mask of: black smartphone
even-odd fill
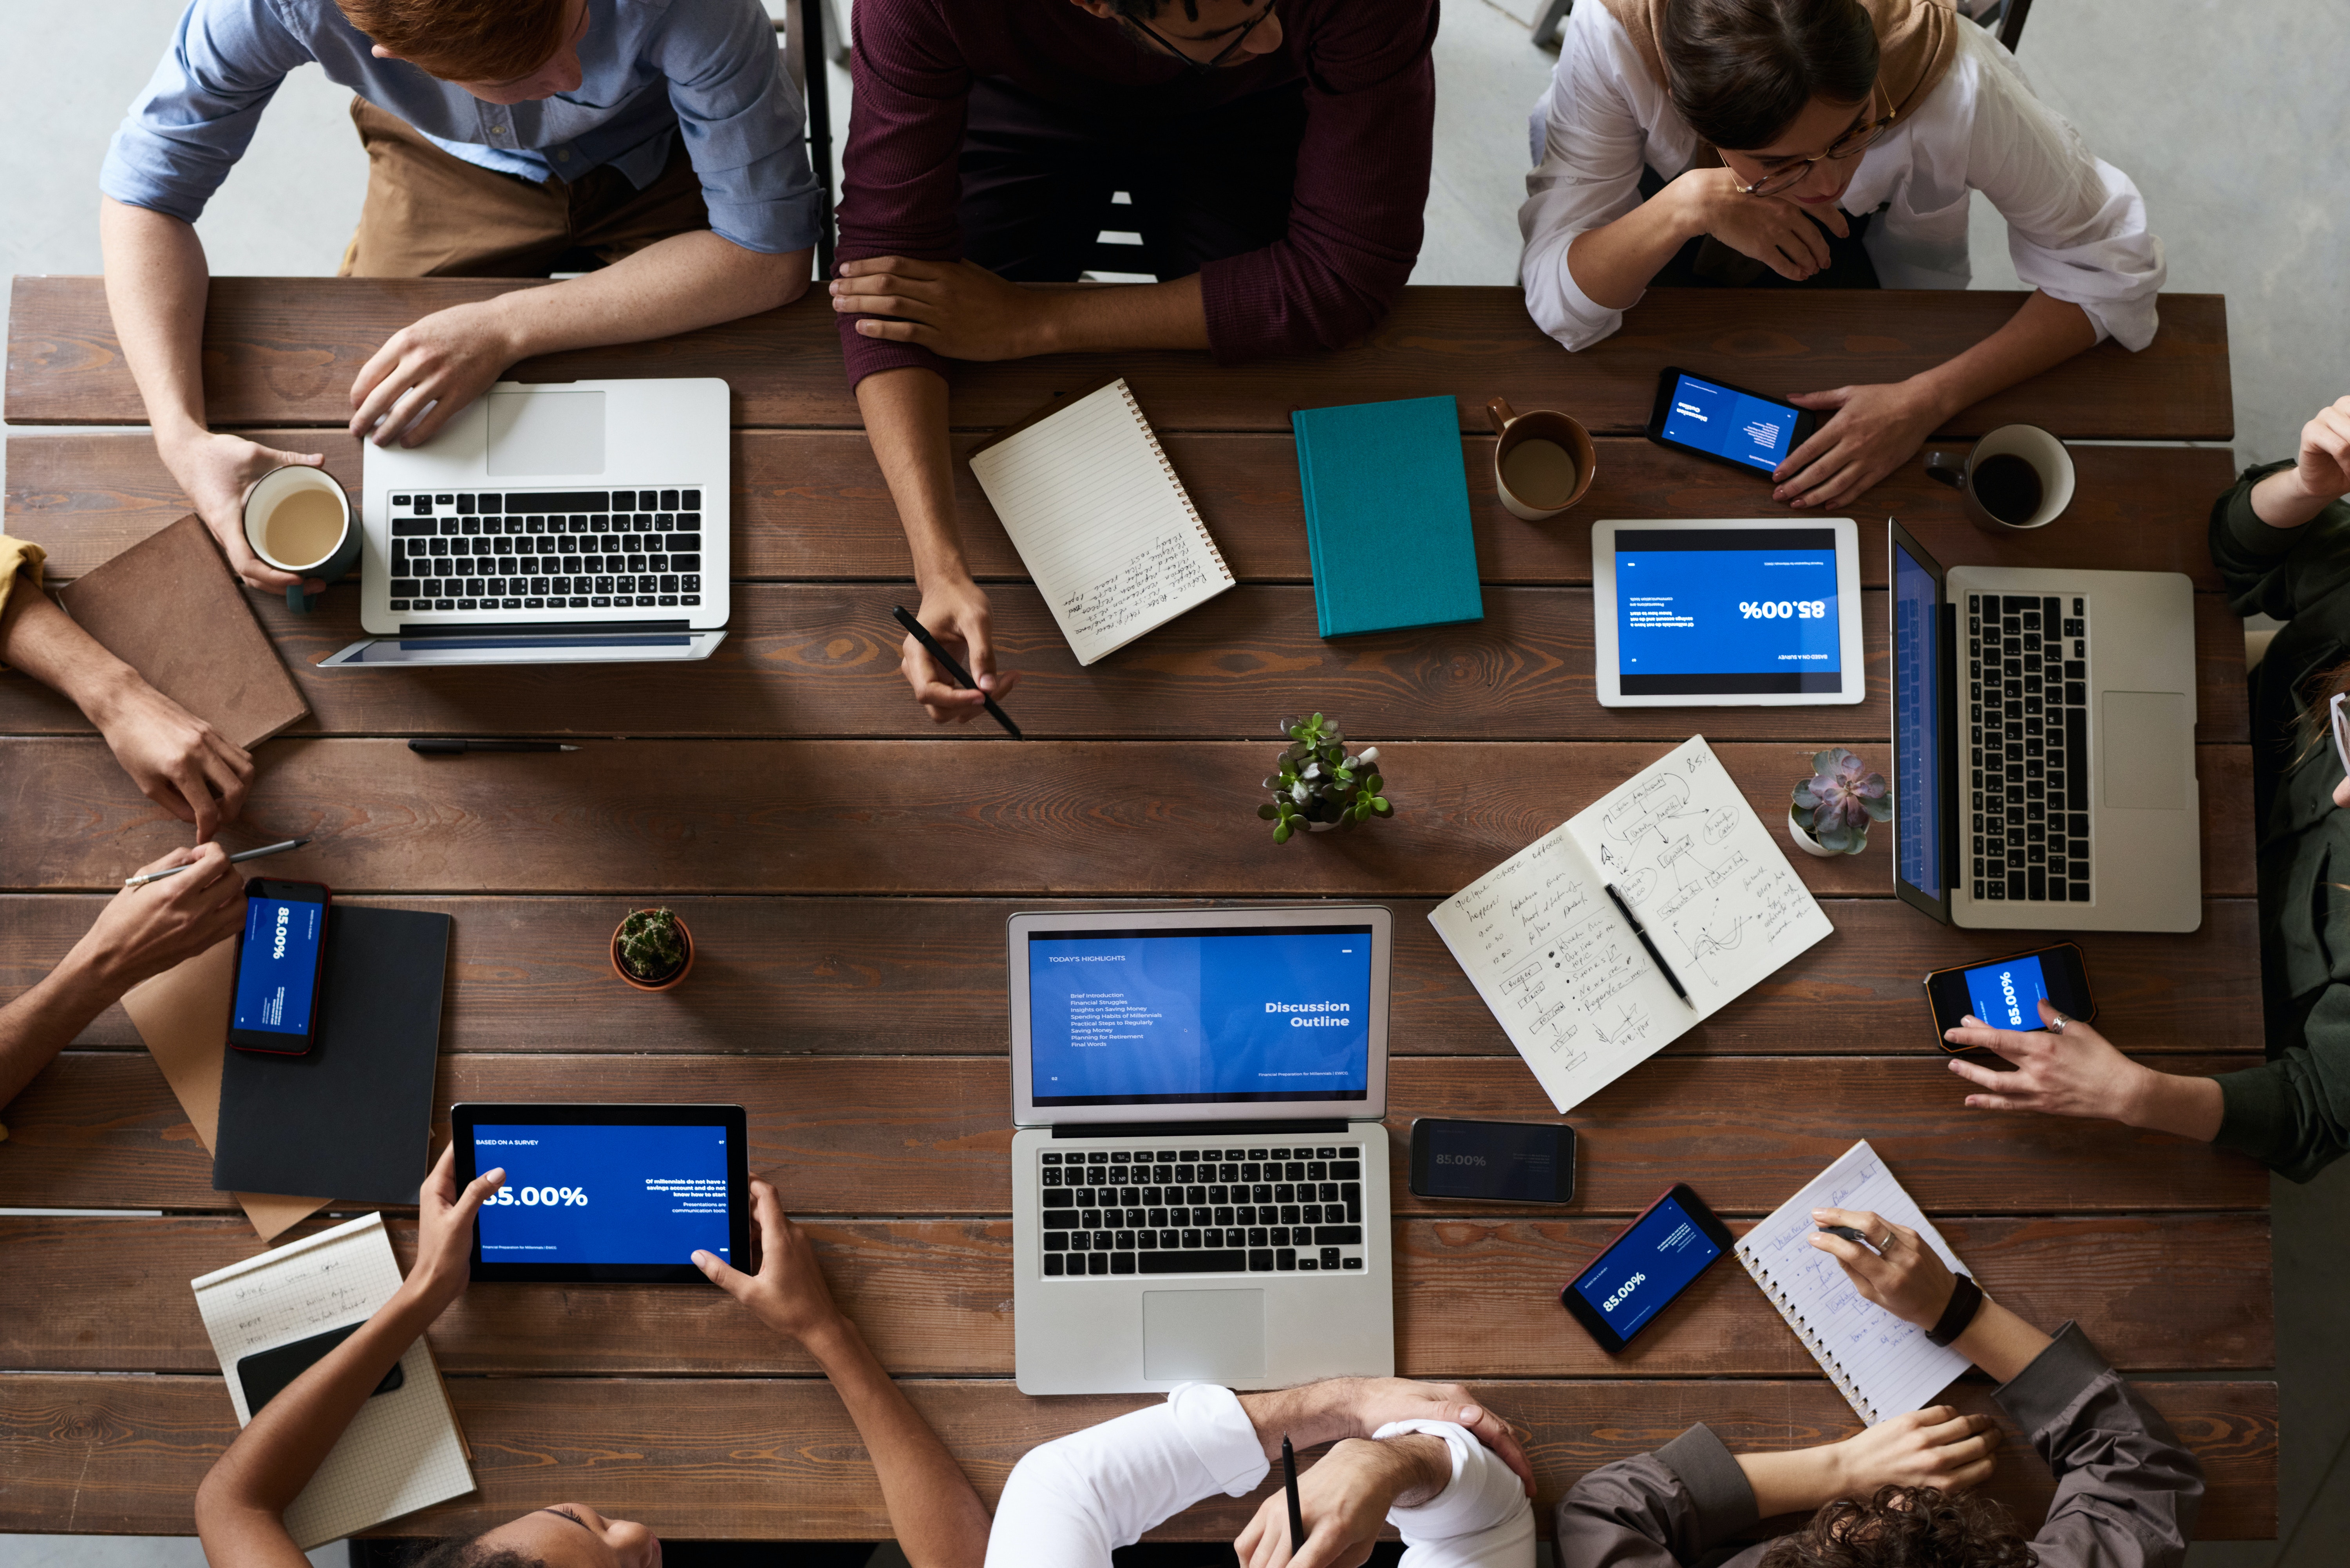
[[[1560,1291],[1562,1304],[1609,1355],[1617,1354],[1670,1303],[1732,1246],[1731,1234],[1686,1184],[1676,1183],[1629,1224]]]
[[[355,1324],[327,1331],[290,1344],[245,1355],[238,1362],[238,1376],[245,1397],[248,1417],[258,1414],[270,1400],[363,1325]],[[369,1397],[389,1393],[404,1386],[404,1370],[396,1361]]]
[[[1566,1124],[1535,1124],[1423,1117],[1413,1121],[1410,1136],[1410,1190],[1420,1197],[1519,1202],[1565,1203],[1573,1197],[1575,1136]]]
[[[243,933],[229,1044],[243,1050],[296,1055],[308,1053],[315,1035],[330,890],[323,884],[255,878],[246,883],[247,916]]]
[[[1653,443],[1768,475],[1824,422],[1824,415],[1672,366],[1660,370],[1654,404],[1645,432]]]
[[[2043,996],[2067,1019],[2093,1021],[2096,1012],[2080,948],[2067,941],[1986,962],[1936,971],[1925,977],[1924,987],[1933,1019],[1937,1044],[1954,1055],[1969,1048],[1951,1044],[1944,1036],[1970,1013],[1994,1028],[2020,1031],[2043,1030],[2038,1002]]]

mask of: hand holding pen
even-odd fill
[[[892,616],[954,685],[954,691],[978,694],[984,709],[1014,739],[1023,739],[1022,732],[995,701],[995,693],[1009,693],[1017,675],[972,677],[948,651],[941,642],[918,618],[900,607],[893,607]],[[928,681],[910,649],[903,656],[901,666],[919,698],[935,721],[968,721],[974,713],[962,697],[939,690],[939,682]],[[984,665],[988,657],[984,642],[973,643],[973,662]],[[982,682],[994,682],[993,691]],[[984,625],[983,607],[979,624]]]

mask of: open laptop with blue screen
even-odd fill
[[[1391,1376],[1394,1363],[1385,1092],[1392,918],[1383,907],[1335,906],[1295,909],[1019,914],[1007,923],[1015,1133],[1013,1148],[1016,1383],[1030,1395],[1163,1390],[1188,1380],[1255,1389],[1337,1375]]]

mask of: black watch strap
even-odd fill
[[[1984,1298],[1980,1288],[1969,1274],[1957,1273],[1952,1296],[1936,1324],[1926,1334],[1929,1342],[1938,1347],[1947,1347],[1968,1328],[1977,1314]]]

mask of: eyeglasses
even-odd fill
[[[1179,48],[1170,41],[1146,24],[1138,20],[1132,24],[1166,52],[1178,59],[1195,72],[1204,74],[1217,69],[1236,52],[1252,34],[1272,16],[1277,0],[1269,0],[1264,8],[1240,28],[1231,42],[1211,59],[1201,61]]]
[[[1740,193],[1749,196],[1768,196],[1789,189],[1804,180],[1820,161],[1845,161],[1859,155],[1877,141],[1891,128],[1898,115],[1898,109],[1871,123],[1856,126],[1835,140],[1821,157],[1802,160],[1777,169],[1749,184],[1738,186]]]
[[[2350,699],[2350,693],[2337,692],[2333,696],[2330,705],[2330,719],[2332,733],[2338,758],[2342,763],[2346,776],[2350,774],[2350,714],[2345,714],[2345,699]]]

